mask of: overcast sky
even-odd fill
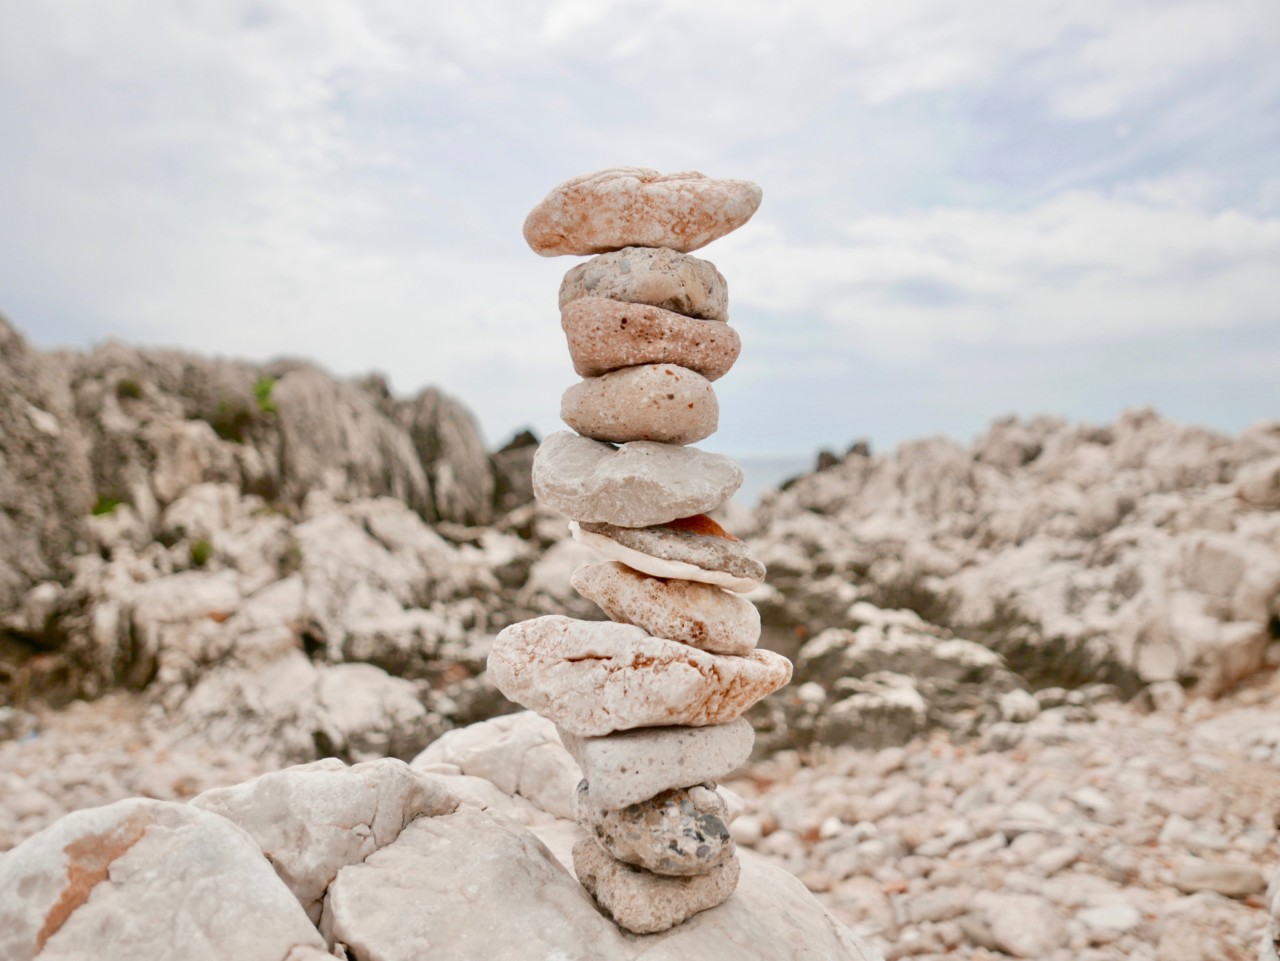
[[[617,163],[752,179],[764,187],[762,209],[743,229],[701,251],[729,280],[731,321],[745,341],[740,363],[718,386],[722,430],[702,446],[739,455],[798,454],[868,436],[878,448],[937,431],[966,440],[999,415],[1050,413],[1099,422],[1140,403],[1185,420],[1232,430],[1280,413],[1280,4],[1273,0],[1008,0],[879,0],[781,4],[754,0],[501,2],[0,0],[0,308],[40,347],[89,345],[110,338],[253,358],[303,354],[344,375],[381,369],[399,394],[438,384],[473,408],[491,445],[529,424],[541,435],[558,428],[559,393],[574,380],[557,320],[557,284],[577,258],[539,258],[523,244],[520,225],[531,206],[566,177]]]

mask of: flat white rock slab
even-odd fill
[[[725,724],[696,727],[667,727],[645,728],[595,737],[579,737],[565,730],[559,732],[565,748],[577,763],[589,785],[593,802],[603,809],[617,809],[650,798],[664,790],[720,780],[746,762],[754,745],[754,730],[744,717]]]
[[[646,441],[629,442],[617,447],[566,432],[556,432],[545,439],[536,451],[532,471],[533,486],[538,501],[576,521],[611,523],[623,527],[647,527],[713,510],[736,492],[745,478],[741,467],[727,456],[687,447]]]

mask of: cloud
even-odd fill
[[[6,5],[0,16],[0,305],[43,346],[119,338],[238,355],[307,354],[345,374],[381,367],[400,391],[441,383],[476,408],[493,441],[529,421],[553,429],[559,391],[571,379],[556,321],[555,290],[568,263],[534,258],[519,238],[523,214],[557,180],[617,161],[752,177],[765,185],[766,205],[751,226],[707,251],[729,278],[748,349],[725,394],[762,422],[786,415],[812,425],[787,437],[844,436],[843,399],[798,397],[800,390],[838,392],[870,364],[881,365],[880,396],[904,370],[940,392],[951,389],[941,366],[960,352],[1059,352],[1253,329],[1275,321],[1278,189],[1272,159],[1280,148],[1279,8],[1266,0],[1002,1],[964,6],[946,0],[768,3],[758,0],[479,1],[465,5],[343,0],[233,0],[215,5],[61,2]],[[727,411],[725,444],[770,444]],[[754,400],[779,380],[772,358],[787,359],[788,402]],[[888,434],[908,423],[902,410],[880,409]],[[1064,394],[1024,395],[1018,401],[1052,407]]]
[[[784,236],[781,230],[746,232],[725,242],[731,252],[720,260],[738,279],[733,288],[736,303],[765,313],[800,312],[822,321],[811,341],[832,338],[886,358],[925,361],[945,353],[953,343],[995,340],[1042,346],[1085,341],[1099,344],[1139,334],[1158,336],[1189,329],[1226,330],[1275,320],[1280,293],[1280,217],[1200,210],[1176,195],[1159,204],[1089,192],[1068,194],[1023,211],[941,208],[895,216],[864,217],[848,224],[843,241],[813,246]],[[1167,184],[1133,194],[1164,199]]]

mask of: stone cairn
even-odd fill
[[[490,676],[504,695],[552,721],[585,776],[577,791],[577,818],[587,835],[572,850],[576,874],[598,904],[622,927],[637,934],[664,931],[730,898],[740,874],[726,804],[715,783],[749,758],[755,734],[742,712],[791,679],[790,661],[757,647],[761,622],[755,606],[742,596],[763,581],[764,567],[739,540],[705,514],[724,503],[743,482],[742,468],[730,458],[687,446],[711,436],[718,424],[718,404],[710,383],[728,372],[741,350],[738,334],[727,324],[727,288],[713,264],[687,255],[744,224],[758,208],[762,192],[754,183],[632,168],[614,168],[566,181],[529,213],[523,235],[539,255],[598,255],[568,271],[560,288],[561,321],[575,370],[584,379],[563,393],[561,416],[576,433],[557,432],[541,443],[532,468],[538,501],[568,517],[573,536],[605,558],[574,571],[571,586],[603,610],[612,621],[582,621],[555,614],[512,625],[499,633],[488,661]]]

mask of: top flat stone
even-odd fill
[[[534,491],[540,502],[576,521],[609,523],[621,527],[647,527],[712,510],[730,497],[743,484],[743,470],[729,457],[692,448],[645,441],[627,443],[616,447],[566,432],[556,432],[543,441],[535,455],[532,471]]]
[[[761,187],[749,181],[714,179],[697,172],[662,174],[655,170],[632,167],[615,167],[569,179],[552,190],[529,214],[524,224],[524,235],[531,248],[542,256],[599,254],[630,246],[667,248],[683,253],[694,251],[740,227],[755,213],[762,199]]]

